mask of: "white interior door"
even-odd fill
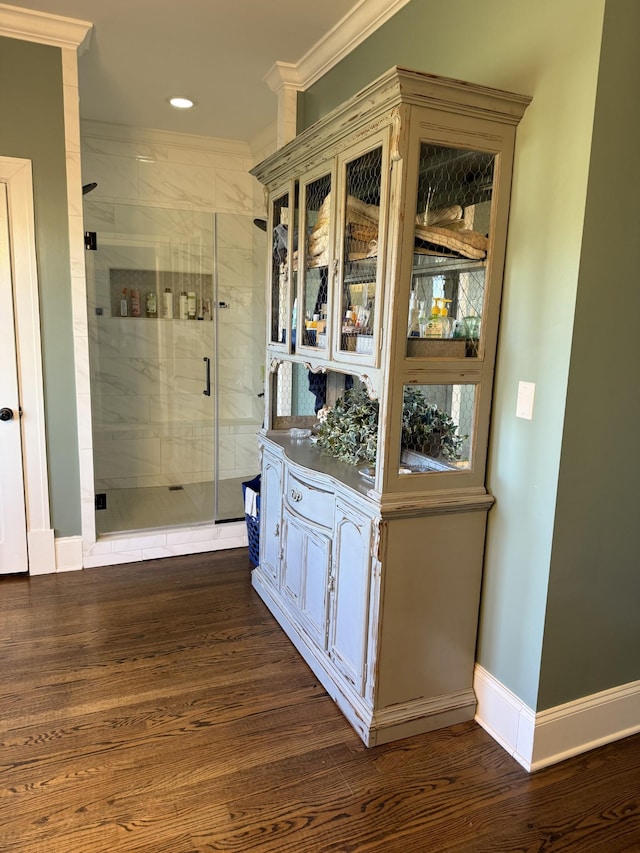
[[[0,181],[0,413],[0,574],[23,572],[28,571],[27,539],[22,450],[16,351],[16,344],[7,198],[7,185]]]

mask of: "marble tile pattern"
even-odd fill
[[[253,217],[264,215],[256,206],[263,193],[248,172],[253,160],[242,145],[206,143],[151,133],[147,142],[142,131],[124,128],[101,137],[95,128],[82,126],[82,182],[97,181],[98,187],[84,199],[84,230],[97,231],[98,251],[86,253],[87,304],[95,491],[209,482],[214,471],[222,479],[254,476],[258,469],[256,433],[264,420],[261,394],[264,380],[264,262],[267,236],[253,225]],[[167,285],[173,287],[175,320],[162,320],[162,302],[158,300],[158,319],[119,317],[118,292],[123,285],[113,270],[137,272],[145,283],[155,277],[159,296]],[[178,320],[177,295],[185,281],[199,279],[212,300],[213,321]],[[212,396],[205,396],[205,356],[211,358]]]

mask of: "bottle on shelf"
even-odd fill
[[[173,319],[174,314],[173,309],[173,295],[171,289],[167,287],[164,291],[163,296],[163,318],[168,319]]]
[[[149,291],[146,296],[146,318],[157,318],[157,297],[155,291]]]
[[[179,299],[179,319],[184,320],[188,319],[188,297],[186,291],[181,291]]]
[[[136,289],[131,289],[131,317],[140,317],[141,315],[140,290]]]
[[[120,317],[127,317],[129,313],[128,306],[128,295],[127,288],[123,288],[122,290],[120,302]]]
[[[446,338],[450,337],[452,328],[451,318],[448,317],[448,310],[447,304],[453,300],[440,297],[433,298],[433,305],[426,326],[426,337],[435,338]]]
[[[188,291],[187,297],[188,319],[196,319],[197,307],[197,297],[195,291]]]
[[[419,309],[417,295],[416,291],[412,290],[410,296],[410,297],[407,337],[416,336],[419,334],[419,324],[418,326]]]

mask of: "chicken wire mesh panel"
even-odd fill
[[[476,386],[472,384],[447,384],[443,385],[405,385],[403,395],[400,472],[404,474],[451,471],[469,469],[472,464],[473,428],[475,421]]]
[[[330,245],[330,225],[331,175],[326,175],[311,183],[306,187],[304,197],[306,230],[305,263],[302,284],[303,345],[323,350],[327,348],[326,328],[327,322],[328,282],[328,270]]]
[[[485,272],[488,247],[495,157],[491,154],[451,148],[423,142],[420,148],[419,176],[415,219],[413,273],[409,307],[409,320],[407,334],[407,355],[415,357],[473,357],[478,355],[485,296]]]
[[[341,305],[342,329],[339,348],[343,351],[371,353],[373,345],[373,330],[376,306],[377,261],[379,245],[380,202],[382,179],[382,148],[376,148],[346,164],[346,188],[344,234],[345,239],[342,281]]]

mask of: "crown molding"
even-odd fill
[[[303,92],[335,66],[406,5],[411,0],[360,0],[357,4],[318,42],[296,63],[276,62],[263,79],[272,91],[277,92],[283,88],[290,88]]]
[[[0,4],[0,36],[54,46],[62,48],[78,49],[80,53],[86,47],[85,40],[93,27],[92,23],[86,21],[49,14],[23,8]]]

